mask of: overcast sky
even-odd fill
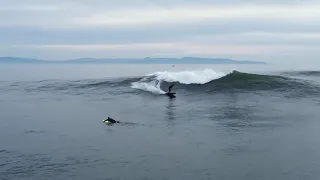
[[[271,62],[278,61],[320,61],[320,1],[303,0],[186,0],[0,0],[0,56],[10,56],[46,59],[65,59],[85,57],[105,58],[139,57],[180,57],[187,56],[232,58],[242,60],[254,60]]]

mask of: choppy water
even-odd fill
[[[89,179],[126,179],[131,180],[152,179],[220,179],[258,180],[262,179],[283,180],[320,179],[320,122],[320,70],[278,69],[273,67],[246,65],[232,67],[226,66],[165,65],[0,65],[0,179],[37,179],[41,180],[72,179],[82,180]],[[178,96],[172,100],[163,94],[171,83],[175,83],[173,90]],[[101,122],[109,116],[126,123],[109,126]]]

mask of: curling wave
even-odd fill
[[[215,71],[211,69],[206,69],[198,71],[162,72],[155,72],[142,77],[134,77],[103,79],[85,79],[74,81],[48,80],[36,82],[17,82],[10,84],[2,83],[0,87],[0,91],[24,90],[28,92],[40,92],[59,93],[80,95],[85,94],[85,95],[106,94],[114,95],[129,94],[139,94],[145,92],[155,94],[165,94],[169,85],[173,83],[175,84],[173,90],[181,94],[189,95],[194,93],[197,94],[209,93],[244,92],[271,91],[278,92],[287,96],[297,97],[316,96],[320,95],[320,88],[318,84],[304,80],[294,79],[290,77],[269,75],[254,74],[235,71],[229,71],[225,72],[221,71]],[[318,73],[310,72],[306,74],[316,74]]]
[[[237,71],[225,72],[217,72],[211,69],[206,69],[202,71],[192,71],[170,72],[158,72],[150,74],[131,84],[132,88],[141,90],[157,94],[164,94],[166,89],[170,84],[175,83],[177,91],[183,91],[201,93],[208,92],[206,93],[217,92],[224,92],[236,90],[249,91],[268,91],[289,92],[295,96],[302,96],[308,94],[318,94],[320,88],[316,85],[306,82],[281,76],[265,75],[245,73]]]

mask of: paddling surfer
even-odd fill
[[[120,121],[117,121],[109,117],[107,118],[109,119],[104,120],[104,122],[108,122],[113,124],[116,123],[120,123]]]

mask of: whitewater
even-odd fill
[[[177,83],[189,85],[190,84],[205,84],[209,82],[223,77],[229,74],[234,71],[224,72],[215,71],[212,69],[206,69],[202,70],[192,71],[185,70],[187,71],[171,72],[166,71],[153,73],[147,75],[137,82],[133,82],[131,86],[132,88],[146,91],[157,94],[164,94],[167,93],[160,88],[162,83],[164,82],[173,83],[177,82]]]

